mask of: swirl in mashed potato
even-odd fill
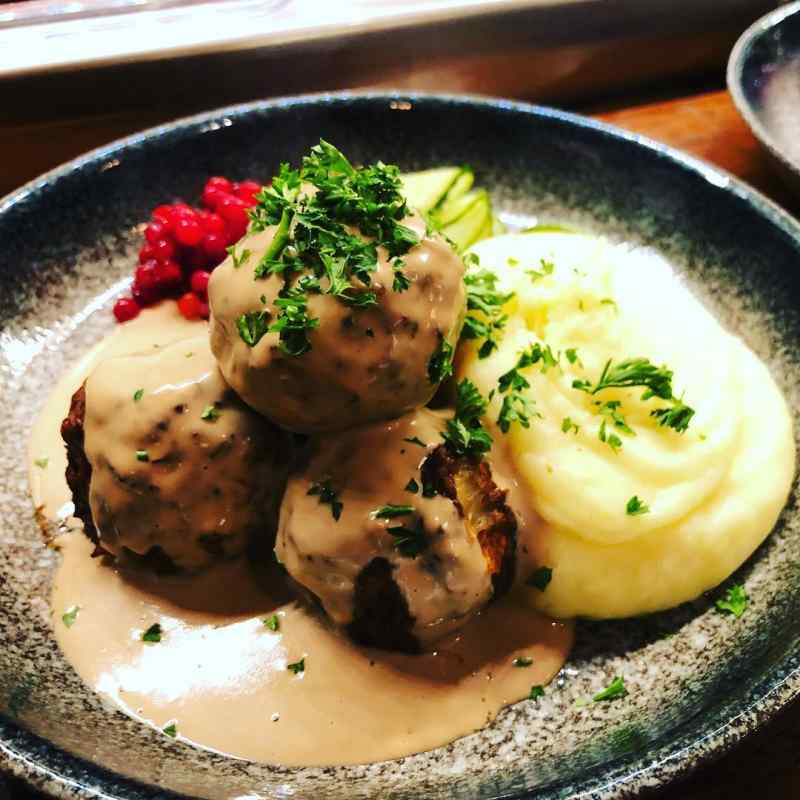
[[[544,592],[532,588],[530,595],[538,608],[553,616],[622,617],[656,611],[690,600],[721,582],[736,569],[771,531],[786,500],[794,473],[794,443],[787,405],[764,364],[739,339],[727,333],[679,281],[665,261],[651,252],[616,246],[591,236],[553,232],[496,237],[474,247],[482,268],[497,273],[502,289],[516,293],[505,309],[509,316],[498,350],[481,360],[474,345],[462,349],[458,377],[470,377],[486,396],[494,389],[489,415],[496,421],[503,397],[497,392],[498,377],[514,366],[521,350],[537,342],[560,355],[558,367],[543,371],[538,364],[524,370],[535,411],[528,428],[513,422],[508,432],[492,431],[498,446],[506,445],[523,491],[540,520],[520,532],[530,560],[520,568],[551,567],[552,579]],[[642,400],[643,389],[606,389],[594,395],[572,387],[575,380],[595,383],[607,362],[642,356],[673,371],[673,393],[696,411],[686,432],[659,426],[651,411],[669,404],[657,397]],[[620,401],[619,410],[633,435],[618,427],[600,408],[609,401]],[[647,513],[629,514],[629,501],[636,496]],[[607,439],[614,432],[622,446],[612,447]],[[601,441],[600,426],[606,420],[606,441]]]

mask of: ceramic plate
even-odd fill
[[[714,601],[723,589],[666,613],[623,622],[578,623],[576,649],[542,703],[523,702],[506,709],[490,727],[434,751],[396,761],[352,767],[290,769],[228,758],[172,740],[105,705],[63,660],[51,632],[47,593],[58,555],[44,547],[33,516],[23,454],[31,422],[61,370],[114,325],[109,307],[126,286],[140,241],[137,227],[155,205],[172,197],[196,198],[207,175],[268,177],[282,161],[294,161],[322,135],[359,161],[383,159],[410,170],[445,163],[470,163],[508,223],[563,222],[654,247],[666,255],[700,299],[769,364],[796,416],[800,407],[800,227],[774,205],[724,173],[652,142],[576,116],[510,102],[434,96],[336,95],[285,99],[226,109],[148,131],[89,154],[37,180],[0,202],[0,373],[3,412],[0,416],[0,709],[0,767],[59,797],[147,798],[175,793],[207,798],[504,798],[629,797],[649,786],[662,785],[747,735],[800,691],[800,542],[795,492],[774,533],[734,578],[745,583],[752,603],[740,620],[714,612]],[[579,707],[575,700],[592,695],[619,673],[630,691],[624,701]]]
[[[728,86],[737,108],[783,174],[800,190],[800,64],[800,2],[792,2],[764,16],[745,31],[736,44],[730,56],[728,67]]]

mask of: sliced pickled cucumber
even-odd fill
[[[404,194],[409,205],[423,213],[427,213],[444,200],[450,190],[463,174],[464,170],[460,167],[441,167],[423,171],[402,174],[401,178]]]
[[[441,232],[450,239],[461,252],[465,251],[480,238],[487,229],[491,232],[492,220],[491,204],[488,194],[485,190],[479,190],[468,194],[472,195],[470,204],[455,221],[441,228]]]
[[[463,215],[469,211],[485,192],[482,190],[475,190],[462,195],[452,200],[448,199],[441,210],[434,209],[429,216],[435,227],[443,229],[459,220]]]
[[[477,238],[471,243],[474,244],[477,242],[490,237],[493,236],[494,223],[494,219],[490,213],[483,226],[479,232]]]
[[[469,197],[469,192],[474,181],[474,174],[470,168],[464,167],[445,196],[430,213],[431,219],[437,227],[443,227],[453,222],[470,206],[474,199]]]

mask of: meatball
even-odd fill
[[[68,465],[66,477],[73,494],[76,515],[83,519],[86,534],[95,544],[99,553],[140,558],[158,569],[198,570],[217,560],[240,554],[254,537],[269,541],[275,534],[278,507],[292,455],[290,437],[244,405],[221,377],[205,337],[178,342],[152,353],[113,358],[99,364],[73,397],[69,414],[62,424],[62,436],[67,444]]]
[[[226,380],[248,404],[286,429],[303,433],[335,431],[401,415],[428,402],[444,376],[461,329],[466,305],[462,260],[442,237],[426,234],[425,223],[418,215],[402,220],[420,239],[402,258],[402,271],[409,288],[395,287],[397,260],[392,261],[384,247],[377,247],[377,264],[370,276],[369,291],[374,293],[376,303],[362,308],[331,294],[327,277],[320,278],[321,290],[307,293],[305,315],[318,323],[307,331],[308,351],[293,356],[282,348],[279,331],[268,331],[256,339],[252,331],[242,331],[242,320],[262,321],[264,328],[277,320],[276,301],[287,295],[286,277],[273,274],[256,279],[254,271],[276,236],[274,225],[236,245],[238,251],[214,270],[208,287],[211,312],[211,346]],[[295,287],[302,278],[294,275]]]
[[[394,420],[319,438],[302,474],[290,477],[281,510],[275,553],[292,578],[315,597],[330,618],[360,644],[416,652],[466,623],[478,611],[510,586],[514,570],[516,518],[505,502],[505,493],[495,486],[488,462],[453,455],[440,437],[448,415],[423,409]]]

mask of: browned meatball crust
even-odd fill
[[[321,438],[302,473],[290,478],[281,511],[276,554],[294,580],[314,596],[327,615],[361,645],[417,652],[466,624],[471,617],[510,587],[514,570],[517,522],[504,493],[493,481],[489,461],[456,456],[440,441],[447,415],[421,409],[399,419]]]

